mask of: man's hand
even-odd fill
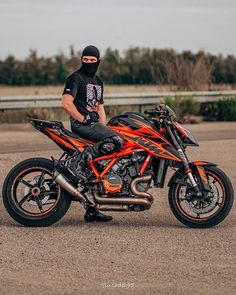
[[[98,122],[99,118],[99,116],[97,112],[93,111],[94,112],[91,112],[86,115],[85,116],[83,121],[82,124],[86,126],[91,124],[94,123]]]

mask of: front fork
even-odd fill
[[[181,148],[180,149],[179,147],[178,152],[182,160],[183,165],[185,170],[185,174],[187,175],[190,182],[195,192],[198,197],[202,197],[203,195],[203,193],[199,186],[199,185],[198,181],[197,183],[193,175],[192,170],[189,165],[189,162],[185,154]],[[203,187],[204,191],[210,191],[210,189],[207,177],[204,168],[196,165],[196,170],[194,167],[194,169],[198,176],[198,178],[201,183],[201,187]]]
[[[192,170],[190,167],[189,162],[179,142],[179,139],[177,133],[173,130],[171,129],[170,124],[166,122],[165,125],[166,128],[170,136],[175,147],[176,148],[181,159],[184,167],[185,173],[188,177],[193,188],[197,196],[201,197],[202,196],[202,192],[200,188],[198,183],[195,180],[193,175]],[[205,187],[209,187],[208,183]],[[199,174],[200,174],[198,170],[197,172]],[[201,179],[201,174],[200,176],[200,181]]]
[[[183,165],[185,169],[185,173],[186,173],[189,179],[192,186],[196,192],[200,192],[199,191],[198,185],[194,178],[192,173],[192,169],[190,169],[189,163],[187,158],[185,154],[181,148],[179,146],[178,151],[177,149],[179,155],[182,160]]]

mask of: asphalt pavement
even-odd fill
[[[169,208],[167,196],[168,188],[161,190],[151,188],[151,192],[156,200],[149,211],[126,213],[112,212],[113,221],[105,224],[97,223],[86,224],[83,219],[83,208],[77,203],[73,203],[71,207],[63,219],[54,225],[46,228],[27,228],[19,225],[8,216],[0,198],[0,286],[2,295],[55,294],[55,295],[74,294],[156,294],[216,295],[220,294],[231,295],[235,294],[236,286],[236,210],[234,205],[228,217],[218,226],[208,229],[192,229],[184,226],[173,216]],[[236,181],[236,156],[236,123],[205,123],[197,125],[188,126],[198,138],[200,146],[196,148],[189,148],[189,156],[191,160],[205,160],[217,163],[221,169],[225,171],[232,181],[235,191]],[[29,130],[27,126],[16,126],[12,130],[0,126],[0,188],[9,169],[19,161],[32,157],[40,156],[48,158],[59,155],[59,150],[42,134]]]

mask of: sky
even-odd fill
[[[76,51],[90,44],[95,45],[103,52],[109,47],[123,51],[132,46],[159,48],[173,48],[178,51],[187,50],[197,51],[202,50],[216,54],[222,53],[223,55],[232,54],[236,55],[236,0],[96,0],[0,0],[0,59],[4,59],[7,55],[12,54],[21,59],[25,58],[29,53],[29,49],[37,49],[39,55],[51,56],[61,51],[69,53],[69,46],[73,45]]]

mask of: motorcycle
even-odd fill
[[[151,186],[163,189],[168,168],[175,171],[168,183],[169,188],[168,199],[170,208],[177,219],[185,225],[194,228],[206,228],[214,226],[223,221],[229,213],[233,203],[234,194],[231,182],[224,172],[218,168],[216,164],[204,161],[189,162],[186,153],[186,146],[199,146],[193,135],[176,121],[176,115],[172,109],[164,104],[154,109],[147,110],[144,115],[132,112],[127,112],[114,117],[106,125],[120,134],[124,138],[125,142],[121,150],[117,152],[100,156],[89,162],[82,169],[76,162],[84,147],[94,143],[66,129],[61,122],[32,119],[31,122],[34,127],[54,141],[64,151],[60,159],[33,158],[22,161],[11,170],[4,181],[2,196],[5,207],[11,217],[19,223],[28,226],[49,226],[62,218],[70,207],[72,201],[79,201],[84,207],[91,206],[103,211],[141,211],[150,209],[155,197],[148,192]],[[80,167],[79,175],[70,167]]]

